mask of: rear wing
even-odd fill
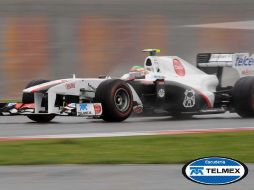
[[[250,55],[249,53],[199,53],[197,56],[197,67],[206,72],[205,70],[207,70],[204,68],[210,68],[210,70],[212,70],[217,69],[220,75],[222,75],[222,68],[225,67],[231,67],[238,71],[240,77],[250,76],[254,76],[254,54]],[[210,74],[212,73],[207,73]]]

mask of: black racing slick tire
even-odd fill
[[[55,117],[55,115],[53,114],[47,114],[43,115],[37,114],[39,115],[33,114],[29,115],[27,115],[28,118],[33,121],[40,123],[47,123],[54,119]],[[23,93],[22,99],[22,103],[27,104],[34,103],[34,94],[32,93]],[[39,80],[34,80],[28,83],[25,88],[27,88],[41,84],[48,82],[50,81],[48,80],[41,79]]]
[[[239,79],[236,83],[233,89],[232,96],[233,100],[232,100],[235,111],[238,114],[242,117],[248,118],[250,117],[254,117],[254,77],[252,76],[248,76],[250,77],[244,77]]]
[[[131,90],[127,83],[119,79],[110,79],[104,81],[100,84],[96,90],[95,98],[95,102],[101,103],[103,109],[102,118],[104,121],[113,122],[119,122],[123,121],[129,117],[132,112],[133,106],[133,98]]]
[[[38,123],[47,123],[49,122],[55,118],[55,115],[54,114],[40,115],[32,114],[34,115],[27,115],[27,116],[29,119]]]

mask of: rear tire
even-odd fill
[[[108,79],[110,80],[106,80],[99,85],[96,91],[95,98],[95,102],[101,103],[103,109],[102,118],[104,121],[113,122],[120,122],[128,118],[132,112],[133,106],[133,98],[131,90],[128,85],[128,84],[123,81],[119,79]]]
[[[239,79],[236,83],[233,89],[232,95],[233,99],[233,106],[236,112],[237,113],[242,117],[254,117],[254,77],[250,76],[251,77],[244,77]]]
[[[51,114],[45,115],[40,115],[33,114],[31,115],[27,115],[28,118],[33,121],[40,123],[47,123],[54,119],[55,117],[56,116]],[[34,103],[34,94],[32,93],[23,93],[22,99],[22,103],[27,104]],[[26,87],[25,88],[33,87],[34,86],[48,82],[49,82],[49,80],[45,80],[41,79],[39,80],[34,80],[28,83]]]

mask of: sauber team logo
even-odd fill
[[[183,102],[183,106],[186,108],[190,108],[195,106],[195,91],[192,89],[189,90],[187,89],[184,94],[185,94],[185,97]]]

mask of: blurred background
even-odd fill
[[[146,55],[140,51],[145,48],[161,48],[161,55],[177,55],[194,64],[197,52],[254,52],[253,45],[254,36],[252,28],[223,27],[189,26],[213,23],[233,22],[250,20],[254,19],[254,0],[248,0],[130,0],[0,0],[0,98],[19,98],[25,85],[32,79],[49,79],[68,78],[74,73],[79,77],[96,77],[102,74],[109,74],[117,77],[128,71],[132,65],[142,65]],[[235,73],[230,70],[226,81],[235,77]]]

